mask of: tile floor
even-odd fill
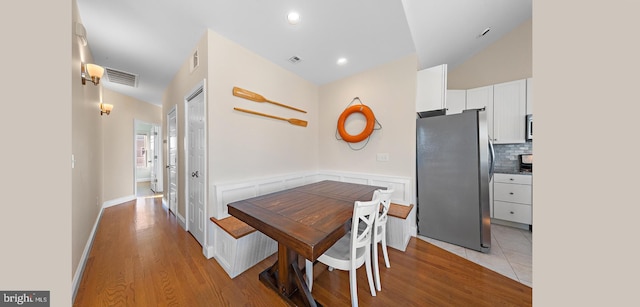
[[[490,252],[485,254],[480,252],[444,242],[422,236],[418,236],[418,238],[451,252],[494,271],[517,281],[530,287],[533,287],[532,278],[532,232],[526,230],[495,224],[491,225],[492,240]]]

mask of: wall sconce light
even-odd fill
[[[94,85],[98,85],[101,77],[102,77],[104,72],[104,68],[98,65],[92,64],[81,64],[81,70],[82,84],[85,85],[87,80],[89,79]]]
[[[100,111],[101,117],[104,113],[105,114],[109,115],[112,109],[113,109],[113,105],[112,104],[108,104],[100,103]]]

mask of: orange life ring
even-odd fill
[[[349,107],[343,111],[338,120],[337,126],[338,132],[344,141],[351,143],[356,143],[360,142],[364,140],[370,136],[374,129],[375,123],[375,117],[372,110],[368,106],[364,105],[354,105]],[[361,113],[365,116],[366,120],[366,125],[362,132],[356,135],[352,135],[346,132],[345,127],[345,122],[348,117],[355,112]]]

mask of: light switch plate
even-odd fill
[[[389,160],[389,154],[387,153],[378,153],[377,156],[377,161],[384,162],[390,161]]]

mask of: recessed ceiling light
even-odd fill
[[[290,12],[287,16],[288,22],[293,25],[297,24],[300,20],[300,16],[299,13],[295,12]]]
[[[340,58],[337,60],[337,64],[340,65],[345,65],[347,63],[347,59],[345,58]]]

